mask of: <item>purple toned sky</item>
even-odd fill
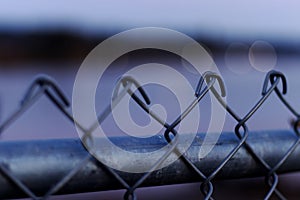
[[[137,0],[123,1],[101,0],[102,1],[90,0],[83,1],[75,0],[53,1],[27,0],[29,1],[6,0],[0,2],[0,26],[4,27],[21,28],[29,29],[43,26],[50,27],[54,27],[67,26],[83,32],[112,31],[144,26],[160,26],[179,30],[192,33],[202,32],[224,37],[258,37],[262,38],[269,37],[282,38],[292,40],[300,40],[300,28],[299,24],[300,14],[300,5],[299,1],[293,0],[289,1],[277,0],[270,0],[260,1],[256,0],[246,1],[229,0],[225,1],[207,1],[192,0],[188,1],[160,0],[143,1]]]

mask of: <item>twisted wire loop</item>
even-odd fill
[[[70,114],[66,113],[67,117],[77,125],[81,130],[84,134],[82,137],[82,145],[89,141],[93,142],[91,135],[92,133],[97,127],[100,124],[110,115],[112,111],[124,97],[129,92],[132,85],[135,85],[138,90],[141,94],[144,100],[148,104],[150,104],[150,100],[147,94],[136,80],[131,77],[121,77],[117,83],[112,97],[112,103],[107,106],[98,116],[96,121],[88,128],[84,128],[77,122],[73,118]],[[48,192],[43,199],[45,199],[49,197],[56,192],[61,188],[83,167],[90,161],[96,162],[99,165],[112,175],[119,183],[129,191],[130,187],[126,182],[116,171],[102,163],[98,160],[93,157],[89,152],[88,154],[79,165],[78,165],[72,170],[57,184],[51,189]],[[136,195],[132,192],[128,194],[131,199],[136,199]],[[134,93],[132,98],[137,101],[142,102]],[[120,86],[121,82],[125,87],[120,91]]]
[[[83,143],[86,135],[90,135],[90,134],[96,127],[98,123],[102,123],[104,120],[111,112],[126,94],[129,94],[138,105],[144,105],[146,108],[151,102],[147,94],[140,84],[133,78],[129,76],[122,76],[118,81],[114,89],[112,97],[112,104],[106,107],[102,113],[98,116],[98,121],[93,124],[83,137]],[[124,199],[136,200],[137,198],[136,193],[135,195],[135,190],[157,167],[160,163],[160,162],[154,165],[152,170],[148,170],[150,171],[146,173],[132,186],[131,186],[113,169],[103,164],[102,165],[126,190],[125,194],[124,195]],[[133,85],[134,85],[140,93],[143,98],[143,102],[131,89],[132,84]],[[121,86],[122,84],[123,88],[122,91],[120,91]],[[160,160],[165,161],[165,157]]]
[[[8,119],[1,124],[0,129],[0,134],[13,123],[23,114],[45,94],[51,101],[55,105],[62,111],[64,111],[70,106],[69,102],[64,94],[57,85],[50,77],[44,75],[35,79],[35,81],[31,84],[22,101],[21,100],[21,105],[19,109],[14,112]],[[13,174],[11,173],[7,164],[0,162],[0,170],[8,179],[10,181],[17,186],[17,187],[31,198],[34,199],[39,199],[26,185]]]
[[[277,80],[276,85],[273,85],[270,89],[266,90],[265,91],[261,98],[243,118],[241,118],[223,101],[217,91],[213,88],[211,89],[213,93],[217,99],[220,103],[227,111],[238,123],[235,128],[235,132],[236,136],[241,140],[240,144],[245,145],[247,151],[252,155],[254,159],[260,163],[268,170],[269,168],[268,164],[261,158],[259,157],[251,147],[246,140],[249,133],[248,127],[247,127],[246,123],[261,106],[270,95],[274,89],[275,87],[279,82],[279,80]],[[274,191],[278,182],[278,178],[276,174],[274,174],[273,177],[273,182],[270,190],[265,198],[269,198],[268,196]],[[240,131],[241,126],[244,130],[244,132],[242,135]],[[280,196],[282,196],[276,189],[276,193]],[[266,88],[265,85],[264,88]]]
[[[251,147],[247,140],[244,140],[244,144],[247,150],[257,162],[258,162],[267,170],[266,181],[270,188],[266,195],[263,199],[269,199],[273,193],[280,199],[286,199],[277,189],[276,187],[278,183],[278,176],[275,172],[284,162],[292,153],[298,145],[300,141],[299,136],[298,125],[299,121],[299,115],[291,106],[285,99],[282,94],[284,94],[287,92],[287,86],[285,77],[282,73],[274,71],[270,71],[267,75],[264,82],[262,93],[262,97],[248,113],[242,119],[235,115],[233,111],[228,106],[225,102],[223,102],[220,96],[214,88],[211,89],[213,93],[226,110],[239,122],[235,128],[235,132],[241,141],[243,137],[239,131],[240,127],[244,127],[245,133],[247,132],[248,135],[248,129],[246,123],[253,115],[263,104],[270,95],[275,91],[278,96],[287,108],[296,116],[297,120],[294,126],[294,130],[297,136],[297,139],[294,144],[293,144],[282,158],[275,166],[271,167],[258,155],[255,152]],[[277,86],[280,82],[282,79],[282,93],[279,90]],[[268,82],[270,79],[271,85],[268,90]]]
[[[208,92],[214,85],[217,81],[220,87],[222,95],[224,98],[226,96],[225,87],[223,81],[215,73],[209,72],[205,72],[207,73],[204,73],[203,77],[201,76],[195,91],[195,96],[196,98],[186,110],[180,115],[176,118],[176,119],[165,132],[164,136],[168,143],[172,140],[170,136],[171,130],[175,128],[184,118],[187,114],[187,112],[193,109],[194,105],[200,101]],[[207,176],[200,170],[189,160],[185,154],[182,154],[180,158],[192,169],[199,175],[202,181],[207,180]],[[205,184],[201,185],[201,190],[205,192],[206,199],[212,199],[213,187],[212,183],[209,181]],[[207,78],[207,81],[206,86],[202,89],[205,79],[207,76],[211,76],[210,77],[209,81]],[[173,136],[175,136],[174,133]]]
[[[242,146],[244,143],[248,135],[248,129],[246,125],[244,123],[242,124],[239,123],[236,127],[236,131],[239,131],[241,126],[244,130],[243,136],[241,133],[241,137],[239,142],[230,152],[217,167],[213,170],[211,174],[207,175],[207,176],[202,172],[183,154],[181,158],[192,167],[193,170],[202,178],[202,182],[200,186],[200,189],[205,198],[205,200],[212,199],[213,189],[212,179],[217,175],[219,171],[223,168]],[[201,90],[201,89],[205,83],[204,84],[205,81],[208,86],[212,80],[216,80],[218,81],[221,92],[221,94],[218,93],[214,86],[214,84],[211,85],[211,87],[206,86],[204,90],[209,89],[207,90],[211,90],[221,104],[225,107],[227,111],[231,116],[239,122],[240,118],[235,113],[225,102],[222,97],[226,97],[226,93],[224,83],[222,79],[218,74],[208,71],[201,76],[198,84],[196,89],[195,96],[198,97]]]
[[[300,115],[290,104],[284,97],[284,96],[287,92],[287,83],[285,76],[280,72],[273,70],[266,75],[266,76],[262,93],[264,95],[266,92],[267,85],[269,80],[270,80],[271,84],[275,86],[274,90],[277,95],[281,101],[289,111],[293,114],[296,119],[294,124],[293,127],[294,132],[297,138],[293,144],[291,145],[287,151],[277,163],[271,167],[270,168],[266,176],[266,181],[271,187],[272,185],[272,180],[273,178],[276,174],[276,172],[280,167],[288,158],[293,152],[299,144],[300,142],[300,138],[298,126],[299,126],[300,119]],[[279,80],[277,79],[282,79],[282,86],[283,88],[281,93],[279,89],[278,88],[276,82]],[[285,199],[286,198],[277,191],[279,190],[275,190],[277,196],[281,199]],[[266,197],[268,198],[271,197],[273,191],[271,189],[273,188],[271,188],[269,193]],[[273,182],[275,181],[274,179]]]
[[[63,113],[69,119],[73,122],[77,124],[68,110],[70,104],[68,100],[60,88],[59,88],[54,80],[47,76],[43,75],[36,78],[30,86],[27,91],[21,103],[20,108],[8,117],[8,119],[1,124],[0,129],[1,130],[0,134],[13,123],[23,114],[28,110],[44,95]],[[65,185],[82,167],[86,164],[90,157],[89,154],[83,161],[72,170],[48,191],[44,196],[40,198],[35,194],[20,180],[9,170],[5,163],[0,163],[0,169],[3,174],[14,184],[29,197],[33,199],[47,199]]]
[[[130,90],[128,90],[129,93],[134,100],[138,103],[141,108],[159,123],[166,129],[164,135],[164,136],[170,145],[170,147],[168,151],[152,166],[150,170],[141,177],[133,186],[128,189],[124,196],[124,200],[130,200],[129,196],[134,196],[134,192],[146,179],[152,172],[159,168],[159,167],[170,154],[174,152],[175,153],[179,153],[177,149],[176,148],[178,144],[178,136],[179,136],[177,132],[174,128],[190,113],[197,104],[205,95],[213,85],[217,79],[213,78],[202,91],[199,90],[197,94],[197,98],[181,113],[171,125],[166,122],[160,118],[157,114],[150,110],[145,103],[144,103]],[[195,168],[194,164],[193,164],[188,160],[186,160],[191,166]],[[203,177],[205,176],[198,170],[197,170],[200,176]],[[171,140],[169,133],[172,133],[174,137]],[[135,198],[130,198],[133,199]]]
[[[171,142],[170,140],[170,146],[166,153],[159,159],[155,162],[153,166],[147,172],[142,175],[142,177],[131,186],[130,187],[126,187],[127,189],[126,193],[124,194],[124,198],[125,200],[129,200],[129,199],[133,200],[137,199],[136,195],[135,194],[135,190],[150,176],[152,172],[159,168],[160,166],[168,157],[174,150],[178,144],[178,136],[177,131],[172,128],[173,129],[170,129],[170,125],[158,116],[155,112],[151,111],[148,107],[144,102],[140,100],[138,96],[134,94],[134,92],[130,89],[126,90],[130,95],[142,109],[152,117],[159,123],[164,127],[172,132],[175,136]],[[132,82],[132,77],[125,76],[121,81],[121,82],[125,87],[131,79]],[[184,112],[185,116],[193,109],[189,108]],[[144,98],[147,104],[150,104],[150,99]],[[142,92],[143,90],[140,91],[143,97],[145,93],[146,92]],[[195,108],[195,104],[191,106]],[[136,83],[133,84],[137,85]]]
[[[84,134],[83,138],[87,140],[98,124],[103,122],[111,112],[112,110],[128,92],[127,91],[131,86],[133,84],[138,88],[148,105],[151,102],[146,94],[136,81],[132,78],[130,79],[126,79],[128,84],[124,88],[120,93],[113,96],[112,107],[111,105],[107,106],[105,110],[98,116],[98,120],[89,128],[85,128],[73,118],[72,114],[67,110],[70,104],[68,100],[62,91],[57,85],[55,81],[47,76],[43,75],[36,78],[27,91],[21,103],[21,107],[8,117],[8,119],[1,124],[0,129],[1,130],[0,134],[13,123],[32,106],[45,94],[55,106],[72,122],[77,125],[77,126]],[[57,183],[45,193],[43,197],[39,197],[35,194],[20,180],[12,173],[10,171],[8,166],[4,163],[0,163],[0,170],[3,175],[10,181],[14,184],[30,198],[36,200],[41,199],[45,200],[57,192],[90,161],[95,162],[104,168],[114,176],[118,180],[120,180],[121,184],[125,182],[112,169],[106,166],[101,163],[96,159],[87,151],[86,157],[78,164],[67,174]],[[129,188],[128,184],[126,188]]]

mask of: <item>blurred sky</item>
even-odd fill
[[[52,1],[30,0],[24,1],[10,0],[0,1],[0,28],[10,28],[20,30],[25,30],[46,27],[50,28],[65,27],[73,28],[84,33],[96,33],[100,31],[117,31],[135,27],[148,26],[160,26],[175,29],[193,34],[199,32],[211,35],[226,37],[267,38],[280,38],[286,40],[300,40],[300,2],[295,0],[286,1],[280,0],[267,0],[263,1],[255,0],[248,1],[228,0],[208,0],[204,1],[200,0],[179,1],[169,0],[157,0],[145,1],[137,0],[123,1],[103,0],[99,1],[95,0],[88,0],[82,1],[76,0]]]

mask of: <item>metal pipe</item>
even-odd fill
[[[36,195],[43,195],[86,157],[88,153],[82,145],[80,139],[55,139],[53,140],[13,141],[4,141],[0,142],[0,162],[13,174],[29,187]],[[83,168],[63,187],[58,192],[58,194],[67,194],[120,189],[122,188],[119,182],[108,173],[99,162],[91,158]],[[267,131],[251,132],[247,140],[256,152],[268,163],[272,166],[278,162],[284,154],[297,138],[292,131],[285,130],[277,131]],[[211,173],[214,169],[226,156],[234,146],[239,142],[234,133],[223,132],[213,150],[204,158],[200,159],[198,154],[205,134],[198,133],[190,148],[186,153],[187,157],[205,174]],[[256,161],[251,156],[246,150],[244,145],[237,153],[223,168],[216,177],[218,179],[227,179],[262,176],[266,174],[264,168]],[[180,159],[170,165],[162,169],[153,172],[145,181],[142,186],[155,186],[195,182],[200,181],[199,177]],[[116,144],[128,150],[140,152],[150,151],[154,148],[159,148],[167,144],[163,137],[155,136],[147,140],[141,139],[131,139],[127,137],[111,137],[110,139]],[[9,198],[26,197],[26,195],[21,191],[10,181],[4,175],[0,173],[0,199]],[[290,172],[300,170],[300,148],[299,145],[278,171],[279,173]],[[133,184],[140,178],[142,174],[133,174],[122,172],[118,172],[129,184]]]

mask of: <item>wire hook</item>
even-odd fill
[[[21,100],[21,105],[23,105],[29,102],[34,95],[33,95],[36,88],[37,87],[41,87],[39,88],[46,86],[45,91],[46,94],[54,101],[58,103],[57,99],[50,93],[48,89],[52,89],[60,99],[62,101],[62,105],[67,108],[70,104],[66,97],[60,88],[59,88],[54,80],[48,76],[44,75],[40,75],[42,76],[37,77],[30,86],[25,95],[22,101]]]
[[[262,92],[262,95],[266,95],[267,91],[268,83],[270,79],[271,84],[274,84],[277,79],[280,78],[282,81],[282,94],[286,94],[287,92],[287,83],[286,78],[283,73],[282,73],[278,71],[272,70],[268,72],[264,81]],[[278,87],[277,89],[277,85],[275,89],[277,93],[279,92]]]
[[[198,97],[207,89],[205,88],[201,91],[202,86],[203,87],[204,82],[205,80],[207,85],[208,84],[214,79],[218,81],[221,91],[221,96],[224,97],[226,96],[226,92],[224,82],[220,76],[216,73],[214,72],[208,71],[204,73],[203,76],[201,76],[196,88],[195,95],[197,97]],[[212,87],[213,89],[213,86]]]
[[[120,86],[122,83],[123,87],[125,87],[129,84],[131,84],[135,85],[138,91],[139,91],[143,98],[146,104],[149,105],[151,103],[150,99],[145,91],[141,85],[135,79],[130,76],[122,76],[118,81],[118,82],[115,88],[113,95],[113,99],[117,97],[118,92],[119,93]],[[129,89],[128,91],[129,91],[131,96],[137,103],[141,104],[142,102],[138,96],[136,95]]]

